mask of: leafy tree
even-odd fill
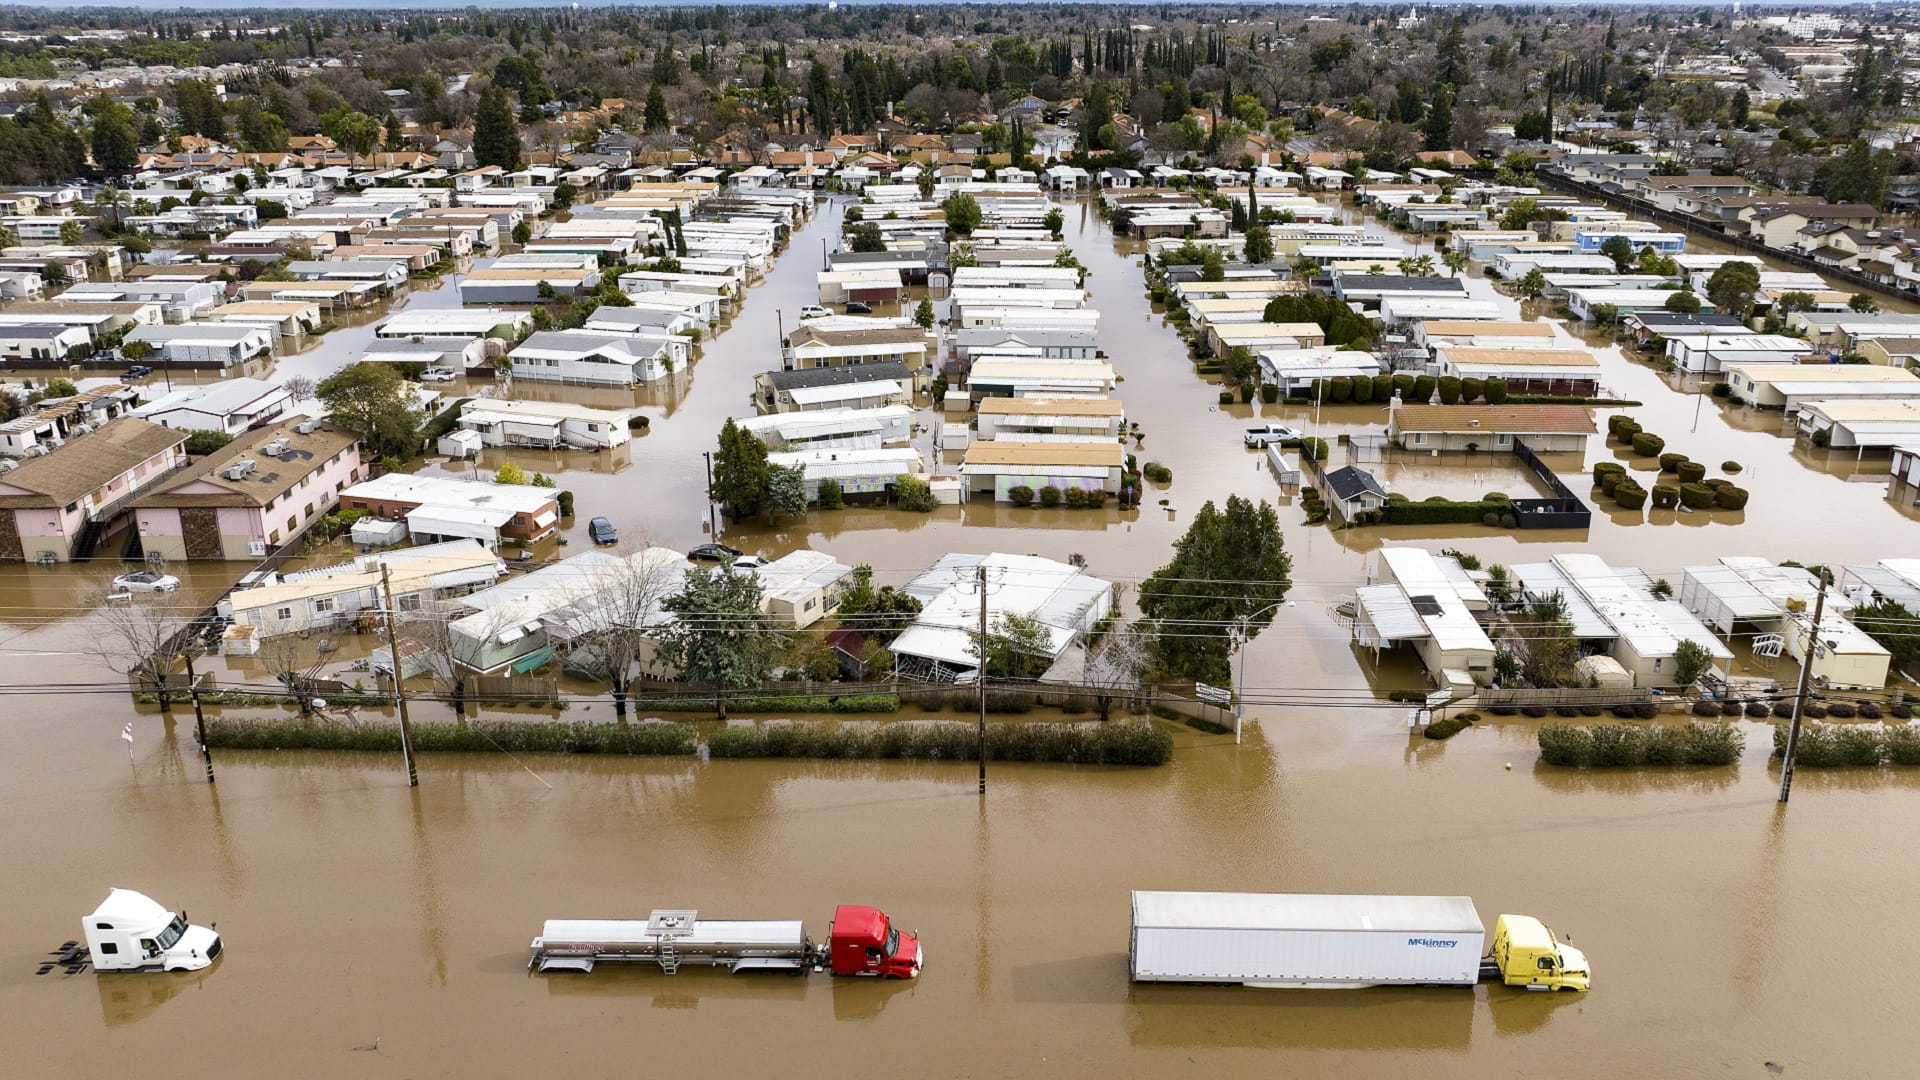
[[[1690,639],[1679,641],[1674,653],[1674,683],[1683,689],[1691,686],[1713,668],[1713,656],[1706,647]]]
[[[1255,223],[1246,230],[1244,252],[1247,263],[1254,265],[1261,265],[1272,261],[1276,250],[1267,225]]]
[[[888,645],[910,626],[914,618],[922,609],[922,603],[912,595],[891,586],[873,587],[871,565],[861,564],[854,568],[851,583],[842,595],[834,614],[841,625],[861,631],[870,639]]]
[[[495,484],[516,485],[525,485],[528,481],[527,475],[521,467],[511,462],[505,462],[497,470],[494,479]]]
[[[1027,680],[1037,679],[1051,666],[1053,658],[1052,639],[1047,626],[1036,616],[1009,612],[998,615],[988,630],[985,647],[987,675],[992,678]],[[977,662],[982,652],[977,631],[969,642],[969,651]]]
[[[947,227],[956,234],[967,235],[980,225],[982,214],[977,200],[970,194],[958,193],[948,197],[942,204]]]
[[[138,165],[139,139],[132,110],[125,106],[107,99],[113,107],[101,109],[94,117],[91,138],[91,149],[94,162],[104,173],[126,173]]]
[[[69,379],[62,377],[53,377],[46,380],[43,389],[45,399],[59,399],[75,396],[79,392],[77,386]]]
[[[497,86],[489,86],[482,94],[475,111],[472,149],[478,166],[496,166],[511,171],[520,168],[522,147],[519,129],[505,91]]]
[[[895,479],[893,491],[897,508],[903,511],[918,513],[930,513],[935,509],[937,502],[927,481],[911,474],[902,474]]]
[[[717,716],[725,718],[724,693],[764,684],[787,645],[787,637],[760,609],[762,588],[758,575],[704,567],[688,569],[683,590],[665,598],[659,606],[674,616],[657,634],[658,661],[676,670],[681,680],[710,687],[714,691]]]
[[[760,512],[766,505],[772,466],[768,463],[766,446],[754,434],[728,418],[719,434],[719,448],[713,459],[713,482],[708,496],[721,504],[729,518],[736,521]]]
[[[1432,106],[1424,121],[1424,149],[1431,151],[1451,150],[1453,93],[1449,87],[1444,86],[1434,94]]]
[[[797,465],[788,467],[770,465],[767,489],[767,510],[770,516],[785,514],[791,516],[804,515],[809,501],[805,485],[804,466]]]
[[[1230,636],[1236,625],[1243,625],[1248,641],[1267,626],[1290,587],[1291,560],[1284,547],[1274,506],[1263,500],[1257,503],[1230,495],[1222,512],[1210,500],[1199,509],[1185,535],[1175,545],[1174,557],[1140,586],[1139,605],[1152,640],[1151,653],[1159,667],[1178,675],[1223,686],[1229,681]]]
[[[1043,218],[1043,225],[1056,240],[1062,237],[1064,228],[1064,214],[1058,206],[1049,209]]]
[[[1726,313],[1744,317],[1751,308],[1754,297],[1760,286],[1759,269],[1752,264],[1745,262],[1727,262],[1713,272],[1707,283],[1707,298],[1717,308]]]
[[[1355,346],[1364,349],[1370,347],[1376,332],[1372,324],[1345,304],[1323,294],[1312,292],[1279,296],[1269,302],[1263,312],[1263,321],[1271,323],[1315,323],[1323,329],[1328,345],[1338,347]]]
[[[395,457],[405,461],[419,449],[420,416],[405,382],[389,365],[374,363],[356,363],[334,373],[318,384],[314,394],[328,407],[329,419],[359,437],[375,458]]]
[[[1607,238],[1600,246],[1599,253],[1612,259],[1618,272],[1625,272],[1633,263],[1636,254],[1631,240],[1623,234],[1615,234]]]
[[[665,623],[663,601],[680,585],[679,565],[642,558],[627,558],[591,571],[595,609],[590,617],[567,623],[563,649],[565,672],[598,684],[609,692],[617,718],[625,719],[630,689],[641,667],[655,648],[655,640]]]
[[[578,196],[578,190],[576,186],[570,183],[562,182],[556,186],[553,195],[553,207],[558,210],[564,210],[570,208]]]
[[[1856,312],[1870,314],[1878,311],[1880,306],[1877,300],[1865,293],[1856,293],[1849,298],[1849,308]]]
[[[1538,267],[1534,267],[1515,281],[1516,288],[1525,296],[1530,299],[1534,299],[1544,294],[1548,284],[1543,273]]]
[[[513,226],[510,235],[512,242],[523,245],[530,241],[532,237],[532,228],[529,222],[522,220]]]
[[[650,132],[665,131],[670,127],[670,119],[661,87],[657,84],[649,89],[644,108],[643,121],[645,129]]]
[[[1566,212],[1557,209],[1540,207],[1535,199],[1523,196],[1512,200],[1501,219],[1501,228],[1507,230],[1520,230],[1528,228],[1535,221],[1565,220]]]
[[[1670,294],[1663,305],[1666,311],[1684,314],[1698,313],[1701,309],[1702,305],[1698,297],[1689,291],[1683,290],[1677,290]]]
[[[1521,658],[1521,674],[1531,686],[1539,688],[1565,687],[1573,684],[1578,677],[1574,666],[1579,657],[1579,642],[1575,637],[1565,598],[1557,591],[1533,598],[1526,608],[1512,618],[1514,632],[1509,639],[1518,645]]]
[[[878,225],[873,222],[861,222],[853,227],[848,234],[848,248],[854,252],[883,252],[888,250]]]
[[[1897,601],[1883,600],[1872,604],[1856,607],[1851,614],[1852,622],[1891,652],[1891,663],[1894,671],[1902,671],[1920,660],[1920,617]]]
[[[65,245],[74,245],[80,243],[84,234],[84,227],[78,219],[70,219],[62,222],[59,228],[59,238],[61,243]]]
[[[930,329],[934,326],[936,319],[936,314],[930,299],[922,298],[916,307],[913,316],[913,321],[923,329]]]

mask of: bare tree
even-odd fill
[[[297,634],[281,634],[265,639],[256,656],[295,701],[303,718],[311,714],[317,678],[335,644],[330,638],[322,639],[309,649],[307,639]]]
[[[517,604],[508,603],[479,612],[469,612],[452,604],[443,604],[403,618],[398,629],[401,641],[412,639],[426,647],[421,654],[439,690],[450,698],[456,715],[465,716],[467,692],[472,679],[487,669],[486,658],[495,639],[515,623]],[[400,661],[395,657],[395,678],[400,678]]]
[[[282,385],[284,389],[288,391],[294,403],[304,401],[313,397],[317,389],[317,382],[313,378],[302,375],[296,375],[285,380]]]
[[[643,546],[639,552],[624,556],[618,564],[591,571],[592,588],[579,601],[545,618],[549,639],[563,652],[566,671],[606,688],[612,699],[617,718],[625,719],[632,685],[655,650],[659,629],[669,620],[660,604],[680,590],[685,582],[685,559],[677,551]]]
[[[1089,646],[1082,679],[1092,690],[1101,721],[1109,720],[1116,703],[1132,700],[1138,696],[1142,678],[1150,668],[1151,635],[1140,631],[1135,623],[1115,626],[1097,642]]]
[[[169,603],[170,593],[135,594],[107,603],[98,614],[99,630],[93,637],[93,649],[111,670],[127,676],[136,692],[151,690],[157,693],[161,712],[170,712],[173,694],[168,681],[199,648],[192,626],[192,612]]]

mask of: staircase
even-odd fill
[[[75,544],[70,557],[72,562],[90,561],[106,531],[106,523],[96,517],[88,520]]]
[[[660,939],[659,952],[659,962],[664,973],[669,975],[676,974],[680,963],[675,946],[675,941],[673,935],[662,935]]]

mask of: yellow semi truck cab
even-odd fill
[[[1546,925],[1536,918],[1522,915],[1503,914],[1497,919],[1491,955],[1505,985],[1545,990],[1587,991],[1590,986],[1590,967],[1584,953],[1568,944],[1559,943]]]

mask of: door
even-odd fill
[[[184,508],[179,511],[186,557],[190,559],[220,559],[224,557],[218,520],[218,511],[213,508]]]

